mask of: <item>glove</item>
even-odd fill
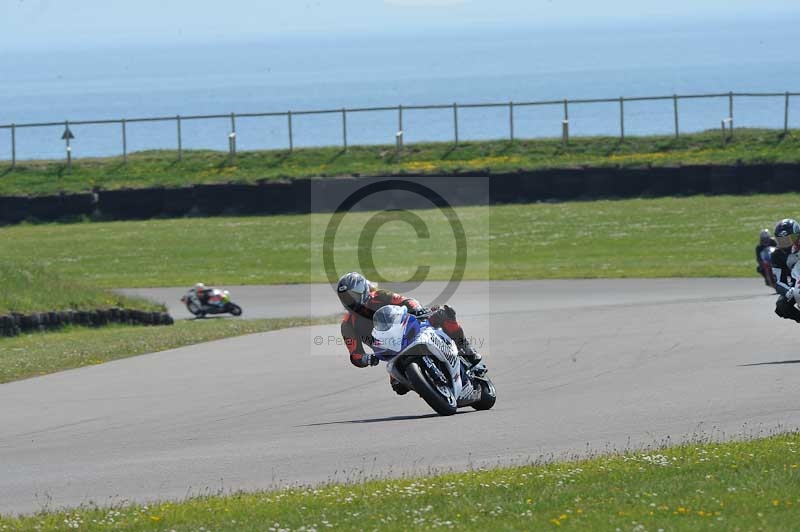
[[[432,312],[432,310],[423,306],[420,306],[415,309],[410,309],[409,312],[412,315],[416,317],[424,316]]]
[[[379,358],[376,355],[372,354],[364,353],[362,356],[362,361],[366,362],[365,368],[368,364],[368,366],[377,366],[380,362]]]
[[[800,295],[800,290],[796,287],[792,287],[787,290],[784,296],[785,299],[791,303],[794,304],[798,302],[798,295]]]

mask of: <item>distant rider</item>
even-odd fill
[[[792,269],[798,261],[798,250],[800,250],[800,225],[795,219],[784,219],[776,224],[774,231],[776,247],[771,256],[772,271],[775,281],[775,289],[780,294],[776,302],[775,314],[785,319],[790,319],[800,323],[800,309],[797,308],[798,294],[797,280],[792,277]]]
[[[772,237],[768,229],[763,229],[760,234],[759,243],[755,248],[755,253],[757,265],[756,271],[762,275],[766,285],[775,288],[775,281],[772,272],[770,256],[771,254],[771,249],[777,247],[777,243]]]
[[[203,283],[199,282],[194,285],[192,290],[197,298],[201,305],[206,306],[208,305],[210,297],[213,291],[213,288],[207,287]]]
[[[456,319],[455,310],[447,305],[433,309],[427,309],[414,299],[397,294],[387,290],[381,290],[358,272],[351,272],[342,276],[338,281],[336,290],[340,301],[347,311],[341,323],[341,333],[349,352],[351,363],[358,367],[376,366],[380,361],[375,354],[365,352],[364,345],[372,347],[373,339],[371,334],[373,326],[372,318],[376,311],[386,305],[406,306],[411,314],[418,316],[432,312],[428,319],[430,324],[435,327],[441,327],[456,343],[459,349],[459,353],[471,366],[485,371],[481,356],[468,341],[461,326]],[[408,388],[393,379],[389,379],[393,390],[400,395],[407,393]]]

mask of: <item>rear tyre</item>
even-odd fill
[[[234,316],[240,316],[242,313],[242,308],[236,304],[230,302],[228,310]]]
[[[411,362],[406,369],[406,376],[412,385],[414,389],[420,396],[434,411],[443,416],[447,416],[455,414],[457,409],[456,405],[450,403],[446,397],[430,382],[427,375],[420,366],[418,362]]]
[[[470,406],[476,410],[488,410],[492,408],[496,401],[496,391],[490,380],[474,379],[473,383],[479,384],[481,388],[481,399]]]

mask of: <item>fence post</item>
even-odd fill
[[[287,113],[288,121],[289,148],[289,151],[292,152],[293,150],[293,132],[292,117],[292,113],[290,109]]]
[[[729,117],[730,121],[729,126],[729,136],[732,140],[734,130],[733,97],[733,93],[731,90],[729,93]]]
[[[16,126],[12,122],[11,127],[11,139],[12,161],[12,168],[14,168],[16,164]],[[788,101],[788,95],[787,98]]]
[[[347,135],[347,128],[346,109],[342,108],[342,118],[343,140],[343,148],[345,152],[348,150]]]
[[[784,124],[784,134],[788,134],[789,109],[789,94],[788,90],[785,94],[785,101]]]
[[[65,132],[63,136],[66,142],[66,147],[67,165],[69,170],[71,171],[71,162],[72,162],[70,141],[71,137],[69,127],[69,122],[65,120]]]
[[[509,115],[510,137],[510,141],[513,142],[515,138],[514,125],[514,104],[512,100],[509,104]]]
[[[454,128],[454,135],[455,145],[459,145],[458,122],[458,108],[457,103],[454,102],[453,105]]]
[[[126,119],[122,118],[121,121],[122,138],[123,150],[123,159],[127,164],[127,147],[126,124]]]
[[[621,140],[624,140],[625,136],[624,119],[624,97],[620,97],[619,101],[620,107],[620,136]]]
[[[678,96],[675,94],[673,95],[674,113],[675,138],[679,138],[679,125],[678,102]]]
[[[232,112],[230,116],[231,124],[231,131],[232,133],[236,133],[235,113]]]
[[[398,131],[403,131],[403,108],[402,104],[398,106]]]
[[[182,162],[182,137],[181,120],[181,116],[177,114],[176,118],[177,128],[178,154],[178,160]]]

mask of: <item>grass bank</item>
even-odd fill
[[[239,152],[235,161],[230,161],[226,152],[203,150],[185,150],[180,161],[176,151],[149,151],[130,154],[126,163],[121,157],[76,159],[69,171],[63,161],[19,161],[13,170],[8,162],[0,163],[0,195],[37,195],[130,187],[135,188],[233,182],[252,183],[261,180],[342,175],[438,174],[472,170],[498,172],[532,169],[581,166],[630,166],[690,164],[774,163],[800,161],[800,136],[795,129],[785,136],[781,130],[739,129],[732,140],[724,143],[718,131],[672,136],[627,137],[623,142],[617,137],[597,137],[573,138],[567,147],[558,139],[470,142],[413,144],[398,156],[393,146],[352,146],[345,153],[339,147]]]
[[[431,477],[224,496],[201,497],[181,502],[167,502],[100,509],[87,508],[22,518],[0,518],[0,530],[58,530],[73,528],[84,530],[271,530],[275,531],[346,530],[572,530],[679,531],[710,530],[794,530],[800,520],[800,435],[793,433],[760,440],[724,443],[690,444],[672,448],[610,456],[581,461],[453,474]]]
[[[211,319],[199,321],[179,321],[169,327],[133,327],[114,325],[98,329],[71,327],[55,332],[27,335],[0,340],[0,384],[21,379],[94,364],[225,338],[286,328],[330,322],[334,319],[286,319],[239,320],[235,319]]]
[[[83,277],[76,275],[72,277],[66,276],[52,268],[41,266],[42,261],[23,261],[14,260],[0,264],[0,284],[3,288],[0,292],[0,314],[51,311],[105,309],[116,307],[139,310],[158,311],[164,310],[164,306],[141,299],[123,296],[106,289],[98,288],[92,284],[75,280]],[[40,245],[47,247],[46,238]],[[5,252],[5,256],[14,256]]]
[[[468,250],[465,279],[755,276],[753,252],[759,230],[792,213],[800,195],[775,195],[693,197],[457,208],[467,236]],[[25,264],[39,264],[51,273],[103,287],[188,286],[198,281],[220,285],[322,282],[326,279],[321,259],[325,228],[331,215],[318,215],[157,220],[131,222],[25,225],[0,228],[0,245],[6,254]],[[362,230],[375,213],[350,213],[343,219],[334,246],[337,272],[359,269],[376,278],[376,271],[389,280],[407,280],[419,265],[430,265],[429,279],[449,279],[454,267],[455,247],[452,229],[438,210],[416,211],[428,226],[430,238],[419,239],[410,224],[393,221],[374,229],[374,270],[359,264],[358,253]]]

